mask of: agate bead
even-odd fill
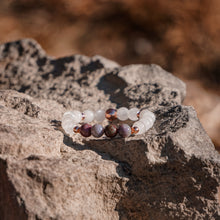
[[[120,136],[126,138],[124,137],[129,137],[131,134],[131,127],[127,124],[121,124],[119,127],[118,132]]]
[[[93,127],[89,124],[83,124],[80,129],[80,132],[82,136],[87,137],[91,136],[91,127]]]
[[[116,136],[117,134],[117,130],[118,132],[117,126],[113,124],[109,124],[111,125],[107,125],[104,130],[104,132],[107,137],[111,137],[112,138]]]
[[[104,134],[104,130],[103,126],[99,124],[96,124],[92,126],[91,131],[91,133],[94,137],[98,137],[97,138],[102,136]]]
[[[111,121],[115,120],[117,117],[117,110],[115,109],[108,109],[107,111],[106,109],[105,116],[106,118]]]

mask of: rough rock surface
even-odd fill
[[[0,46],[0,213],[1,219],[128,219],[152,219],[156,220],[171,219],[220,219],[220,210],[218,194],[220,178],[220,155],[216,152],[212,143],[200,123],[193,108],[181,105],[186,92],[184,83],[172,75],[156,65],[131,65],[122,67],[116,63],[99,56],[89,57],[78,55],[56,59],[48,56],[35,41],[27,39],[9,43]],[[120,138],[108,139],[83,138],[79,135],[67,136],[60,127],[60,120],[64,112],[68,109],[94,109],[122,106],[131,107],[136,106],[143,108],[147,107],[155,113],[157,118],[154,127],[146,134],[125,139]]]

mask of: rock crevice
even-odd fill
[[[25,39],[0,45],[0,186],[0,215],[4,219],[133,219],[152,219],[156,220],[177,219],[220,219],[220,209],[218,197],[220,170],[220,157],[206,133],[202,127],[193,108],[181,105],[186,93],[185,84],[180,80],[156,65],[130,65],[122,67],[118,64],[100,56],[88,57],[81,55],[76,55],[56,59],[49,57],[35,41],[30,39]],[[124,139],[117,137],[113,139],[101,138],[83,138],[77,134],[72,137],[67,136],[60,127],[60,122],[62,115],[66,110],[75,109],[82,111],[87,109],[96,110],[100,108],[121,107],[121,106],[147,108],[154,112],[156,116],[156,121],[153,127],[145,134]]]

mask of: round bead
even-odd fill
[[[94,118],[94,114],[93,111],[89,110],[86,110],[83,112],[84,118],[83,122],[86,123],[92,122]]]
[[[128,116],[130,120],[134,121],[138,120],[137,114],[139,113],[139,109],[137,108],[131,108],[128,112]]]
[[[98,137],[97,138],[102,136],[104,134],[104,130],[103,126],[99,124],[96,124],[92,126],[91,131],[91,133],[94,137]]]
[[[72,135],[73,134],[73,130],[76,125],[71,123],[67,124],[62,125],[62,126],[64,130],[67,134]]]
[[[62,127],[63,127],[67,124],[72,124],[76,121],[74,120],[75,118],[71,115],[70,114],[68,115],[63,116],[61,123]]]
[[[74,132],[76,133],[80,133],[80,127],[79,126],[75,126],[73,129]]]
[[[131,134],[137,134],[139,132],[139,128],[137,127],[132,127],[131,130]]]
[[[91,128],[92,126],[88,124],[83,124],[80,129],[80,132],[82,136],[87,137],[91,136]]]
[[[141,111],[139,117],[142,118],[146,116],[150,116],[151,117],[155,120],[156,118],[154,113],[146,109],[145,109]]]
[[[81,112],[80,112],[76,110],[72,110],[74,111],[69,111],[64,113],[63,118],[64,119],[65,118],[72,117],[75,122],[75,123],[79,123],[81,121],[82,117],[82,116]]]
[[[107,125],[104,130],[104,132],[107,137],[111,137],[112,138],[116,136],[117,134],[117,130],[118,130],[116,125],[112,124],[108,125]]]
[[[111,121],[115,120],[117,117],[117,110],[115,109],[108,109],[107,111],[106,109],[105,116],[106,118]]]
[[[143,118],[138,121],[141,122],[145,125],[145,132],[150,129],[153,125],[152,121],[150,120],[148,120]]]
[[[102,122],[105,118],[105,111],[101,109],[100,109],[96,111],[94,115],[95,120],[98,122]]]
[[[137,127],[139,131],[138,132],[137,134],[141,134],[145,133],[146,129],[144,123],[140,121],[138,121],[134,123],[132,127]]]
[[[129,137],[131,134],[131,127],[127,124],[121,124],[119,127],[118,132],[120,136],[126,138],[124,137]]]
[[[124,107],[122,107],[118,109],[117,112],[117,118],[122,121],[124,121],[128,119],[128,109]]]

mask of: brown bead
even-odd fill
[[[118,131],[117,126],[114,124],[109,124],[111,125],[107,125],[104,130],[105,135],[108,137],[112,138],[116,136]]]
[[[108,120],[112,121],[116,119],[117,119],[117,110],[115,109],[108,109],[107,111],[106,109],[105,115]]]
[[[73,129],[74,132],[76,133],[80,133],[80,127],[79,126],[75,126]]]
[[[140,118],[140,110],[137,114],[137,117]]]
[[[131,130],[131,134],[137,134],[139,131],[138,127],[132,127]]]

